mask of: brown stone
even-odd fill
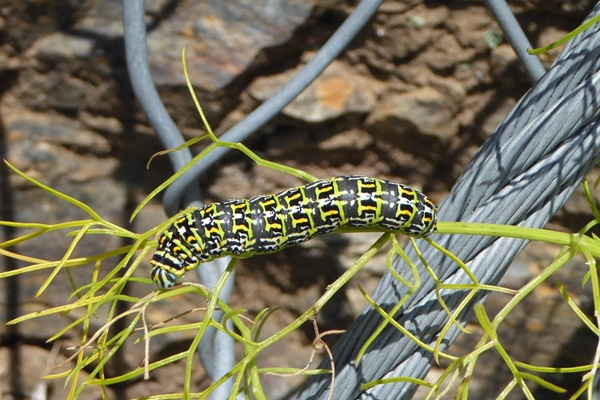
[[[357,74],[350,68],[341,62],[335,60],[320,76],[283,110],[284,114],[303,121],[314,123],[326,121],[350,113],[368,113],[374,106],[378,95],[382,88],[381,83]],[[271,97],[301,69],[297,68],[275,76],[259,78],[250,86],[250,93],[259,100],[265,101]]]

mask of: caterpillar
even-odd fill
[[[209,204],[186,213],[179,218],[160,235],[157,248],[151,261],[151,277],[157,288],[166,289],[176,284],[186,272],[218,257],[231,256],[242,258],[279,251],[287,246],[304,242],[318,235],[329,233],[345,226],[354,227],[377,227],[386,231],[424,238],[436,229],[436,206],[423,194],[405,185],[391,181],[361,176],[339,176],[326,180],[319,180],[302,186],[284,190],[276,194],[257,196],[250,199],[237,199]]]

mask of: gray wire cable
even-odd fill
[[[503,30],[505,35],[512,46],[532,83],[536,82],[545,74],[545,69],[537,56],[528,54],[527,49],[532,47],[530,43],[505,0],[485,0],[486,5]]]
[[[125,46],[128,70],[133,90],[151,125],[157,133],[165,148],[174,148],[184,143],[184,139],[164,106],[154,85],[149,67],[146,42],[146,27],[144,17],[144,0],[123,0],[123,17],[125,33]],[[217,380],[230,370],[235,365],[234,340],[226,334],[209,327],[199,345],[198,352],[208,374],[213,380]],[[217,262],[207,263],[197,270],[201,280],[209,287],[213,287],[217,280],[221,275],[229,262],[230,258],[224,258]],[[183,188],[184,202],[185,206],[201,206],[200,188],[196,182],[190,182]],[[175,170],[179,170],[193,159],[188,148],[168,154]],[[213,394],[214,399],[228,398],[234,383],[233,377],[218,388]],[[235,281],[231,278],[220,293],[221,300],[228,302]],[[217,322],[221,320],[223,313],[217,310],[213,317]],[[179,202],[176,209],[168,214],[172,215],[179,211]],[[216,358],[220,362],[213,362]]]
[[[241,122],[222,135],[221,139],[230,142],[242,142],[277,114],[310,84],[342,51],[371,18],[375,13],[383,0],[362,0],[352,13],[344,22],[309,63],[289,82],[271,98],[256,109]],[[207,154],[204,158],[169,186],[164,195],[164,203],[168,213],[172,215],[178,208],[185,188],[222,157],[229,149],[220,147]]]
[[[449,195],[440,205],[440,220],[500,223],[541,228],[563,204],[600,157],[600,64],[600,29],[595,26],[578,37],[566,47],[547,74],[527,93],[479,151]],[[333,398],[354,399],[409,399],[417,387],[407,383],[380,385],[363,392],[359,391],[362,384],[377,379],[396,376],[424,377],[434,362],[430,353],[423,350],[394,328],[385,329],[370,347],[358,366],[354,363],[358,350],[383,319],[368,306],[332,349],[336,367],[336,382]],[[434,235],[434,239],[464,261],[482,284],[494,284],[498,282],[514,258],[527,243],[523,240],[461,235]],[[434,284],[429,280],[424,280],[422,285],[396,317],[399,323],[427,344],[433,345],[440,330],[449,319],[435,297]],[[468,277],[451,262],[425,243],[420,243],[420,249],[442,283],[469,283]],[[386,310],[390,310],[407,291],[390,274],[386,274],[373,295],[374,301]],[[330,375],[310,377],[297,399],[327,399],[331,386]],[[446,303],[452,310],[465,298],[466,292],[452,291],[443,294]],[[446,349],[460,333],[454,327],[446,336],[441,350]],[[398,261],[394,268],[405,278],[410,279],[407,266]],[[457,319],[464,325],[474,315],[471,308]],[[330,361],[326,358],[320,366],[328,369]],[[411,260],[417,260],[414,251],[408,250]],[[482,294],[476,302],[485,300]],[[600,4],[593,12],[600,12]]]
[[[125,46],[129,75],[133,90],[152,127],[156,130],[158,136],[166,149],[174,148],[184,143],[183,138],[174,122],[168,113],[160,98],[153,82],[148,62],[146,39],[146,27],[144,17],[144,0],[127,1],[123,0],[123,13],[125,36]],[[191,152],[187,148],[168,154],[174,169],[179,170],[192,160]],[[191,182],[183,188],[182,195],[186,195],[185,204],[192,204],[199,201],[201,197],[199,187],[196,182]],[[180,210],[177,208],[175,212],[168,214],[173,215]]]
[[[243,140],[278,113],[315,79],[324,69],[347,45],[372,16],[383,0],[363,0],[349,17],[305,68],[271,99],[258,108],[243,121],[224,135],[221,139],[235,142]],[[183,138],[161,102],[152,80],[148,65],[143,7],[143,1],[139,0],[123,1],[127,57],[132,85],[141,106],[166,148],[176,147],[183,143]],[[199,206],[200,194],[199,190],[194,182],[197,176],[225,154],[226,149],[220,147],[203,159],[201,165],[189,171],[173,183],[166,191],[163,200],[167,215],[173,215],[179,211],[183,199],[186,206],[192,205]],[[233,367],[233,341],[228,336],[209,328],[201,341],[198,351],[209,376],[214,380],[219,378]],[[208,287],[212,287],[229,262],[229,258],[206,264],[197,270],[202,280]],[[168,154],[176,171],[192,160],[188,149]],[[213,398],[225,398],[231,390],[231,384],[221,386],[213,394]],[[233,280],[229,280],[220,297],[226,301],[232,288]],[[214,318],[219,321],[222,317],[222,312],[216,312]]]

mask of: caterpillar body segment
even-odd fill
[[[425,195],[405,185],[391,181],[361,176],[339,176],[331,179],[316,181],[303,186],[287,189],[276,194],[257,196],[248,200],[238,199],[205,205],[182,216],[161,234],[156,251],[151,261],[152,266],[151,277],[158,288],[165,289],[175,285],[187,271],[220,257],[231,256],[243,258],[255,255],[276,252],[288,246],[306,241],[318,235],[329,233],[345,226],[356,227],[379,227],[383,230],[418,237],[430,235],[435,230],[437,208]]]

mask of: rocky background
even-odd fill
[[[398,180],[421,189],[437,202],[444,198],[475,152],[530,86],[513,52],[481,1],[388,0],[347,50],[297,99],[246,144],[261,156],[324,177],[354,173]],[[166,157],[158,157],[147,170],[146,162],[161,146],[132,95],[125,63],[120,0],[67,0],[45,1],[4,0],[0,2],[0,155],[34,178],[95,208],[104,218],[141,233],[167,218],[157,198],[130,225],[129,216],[137,204],[172,173]],[[162,99],[185,136],[190,138],[202,133],[202,125],[185,86],[180,59],[182,46],[187,48],[188,68],[212,127],[221,134],[271,96],[308,61],[351,12],[356,2],[340,0],[311,1],[299,0],[249,1],[147,0],[146,5],[151,69]],[[281,307],[265,330],[265,335],[276,332],[311,306],[330,283],[358,258],[378,235],[330,235],[282,252],[240,262],[232,306],[246,308],[250,317],[265,307]],[[588,267],[578,258],[526,300],[501,329],[501,341],[518,360],[539,365],[568,366],[590,363],[598,339],[574,316],[553,285],[559,279],[587,313],[593,311],[589,288],[581,289],[581,280]],[[61,382],[42,382],[46,366],[64,360],[81,332],[74,331],[54,347],[47,339],[78,316],[34,320],[17,326],[0,326],[0,399],[62,399],[68,396]],[[200,180],[206,202],[270,193],[301,183],[295,178],[257,167],[240,153],[230,153]],[[81,211],[31,186],[0,164],[0,220],[53,223],[85,218]],[[589,1],[514,0],[510,4],[534,46],[553,42],[577,26],[594,5]],[[7,321],[28,312],[65,303],[71,290],[66,274],[60,275],[44,295],[34,297],[48,272],[40,272],[0,281],[0,320]],[[365,304],[356,284],[371,292],[385,271],[384,254],[369,264],[319,315],[320,330],[346,328]],[[182,391],[184,364],[179,363],[154,371],[150,381],[137,380],[107,389],[108,399],[121,399]],[[259,359],[260,365],[303,367],[309,359],[314,332],[310,325],[269,349]],[[499,357],[491,352],[480,359],[472,387],[472,398],[489,398],[497,396],[512,377]],[[550,262],[559,249],[532,243],[510,270],[502,285],[518,289]],[[72,239],[60,231],[10,250],[45,259],[60,259]],[[552,227],[576,231],[592,218],[582,193],[578,192],[555,219]],[[289,398],[303,379],[265,376],[263,381],[270,400]],[[142,361],[142,345],[130,345],[114,359],[108,374],[119,374],[135,368]],[[569,391],[565,397],[532,386],[537,399],[569,398],[581,383],[581,374],[545,376]],[[199,305],[185,297],[149,310],[149,319],[154,323]],[[192,337],[183,335],[152,343],[157,360],[187,348]],[[479,339],[482,330],[474,323],[450,352],[465,355]],[[96,253],[125,244],[119,240],[98,238],[85,242],[78,251],[82,254]],[[194,391],[204,388],[209,382],[199,362],[194,371]],[[506,296],[492,296],[486,304],[492,316],[507,300]],[[72,272],[77,284],[88,282],[92,267]],[[141,297],[153,290],[149,285],[132,286],[130,293]],[[19,263],[0,258],[1,270],[19,267]],[[90,387],[83,396],[88,399],[101,398],[100,391]],[[23,232],[0,228],[1,240]],[[547,67],[560,49],[541,56]],[[198,321],[202,315],[190,314],[180,322]],[[430,382],[442,373],[443,367],[430,371]],[[524,398],[516,389],[509,399]]]

